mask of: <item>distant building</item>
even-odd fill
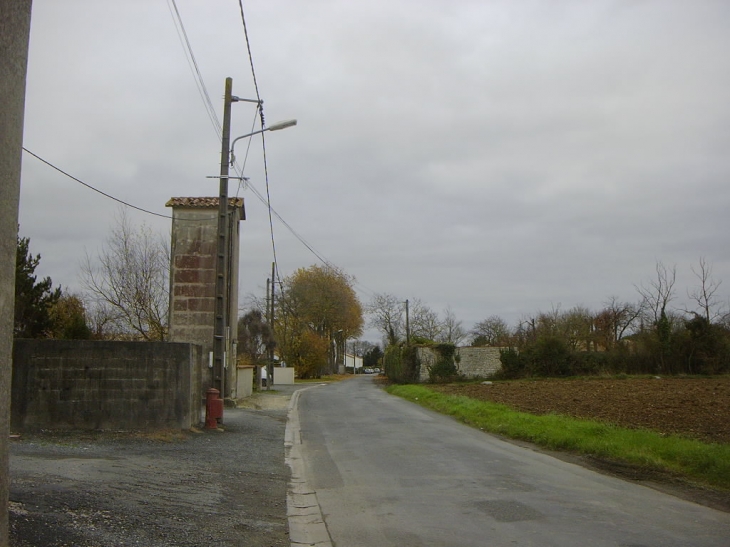
[[[358,374],[362,371],[363,365],[363,361],[361,357],[350,354],[345,354],[345,367],[351,371],[352,371],[354,364],[355,369]]]

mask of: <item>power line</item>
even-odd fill
[[[256,93],[257,98],[260,102],[260,95],[256,76],[252,56],[249,38],[245,18],[243,5],[242,0],[239,0],[239,4],[240,12],[248,54],[251,68],[254,86]],[[263,125],[263,116],[262,118],[262,127]]]
[[[206,87],[175,0],[169,0],[172,6],[170,9],[179,39],[187,52],[186,57],[190,66],[200,95],[210,119],[218,135],[218,139],[221,140],[221,125],[218,118]],[[298,240],[319,260],[326,266],[334,267],[334,264],[322,255],[293,228],[271,205],[270,192],[264,133],[262,133],[262,143],[266,185],[266,199],[250,181],[247,184],[254,194],[267,208],[268,212],[273,255],[278,279],[278,265],[272,217],[275,216],[288,230]],[[132,204],[98,189],[65,171],[24,147],[24,151],[55,170],[78,183],[116,202],[141,212],[162,218],[172,219],[172,216],[154,212]],[[264,116],[254,66],[243,8],[242,1],[239,0],[239,4],[254,85],[259,106],[257,110],[264,128]],[[249,139],[243,166],[233,166],[241,178],[249,153],[251,140]],[[196,219],[202,221],[207,219]]]
[[[170,0],[173,9],[170,9],[178,36],[183,47],[186,53],[186,59],[193,75],[199,93],[206,109],[207,114],[213,125],[215,130],[219,137],[222,129],[220,122],[217,117],[214,106],[211,100],[203,79],[189,40],[179,11],[175,0]]]
[[[273,225],[272,210],[270,195],[270,190],[265,140],[265,134],[262,132],[262,148],[266,190],[266,203],[268,210],[270,234],[271,240],[273,259],[275,272],[278,272],[278,262]],[[242,22],[249,61],[255,90],[258,103],[262,130],[265,126],[265,118],[257,80],[255,70],[247,27],[242,0],[239,0],[240,15]],[[307,246],[312,251],[311,247]]]
[[[67,177],[100,194],[106,197],[126,206],[145,213],[164,218],[171,219],[171,216],[156,213],[134,205],[113,196],[100,190],[68,173],[41,157],[24,147],[23,148],[24,151],[50,167],[61,173]]]

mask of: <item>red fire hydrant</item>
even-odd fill
[[[220,391],[214,388],[209,388],[206,393],[206,420],[205,427],[209,429],[217,429],[218,425],[218,420],[223,417],[223,400],[219,398]]]

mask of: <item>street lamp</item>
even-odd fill
[[[249,133],[238,137],[233,140],[231,144],[230,153],[230,164],[233,165],[235,161],[234,150],[235,145],[237,141],[258,134],[268,131],[276,131],[284,129],[293,126],[297,125],[297,119],[292,119],[275,123],[266,128]]]
[[[225,397],[226,393],[225,378],[228,326],[228,316],[230,312],[230,303],[228,298],[230,283],[228,272],[228,234],[229,230],[228,219],[228,186],[230,158],[233,152],[233,147],[230,142],[231,103],[243,100],[232,95],[232,78],[228,77],[225,84],[223,124],[221,134],[221,156],[219,184],[218,220],[216,250],[215,291],[215,302],[213,338],[213,386],[219,390],[221,399]],[[262,129],[237,138],[233,142],[234,146],[237,140],[267,131],[283,129],[296,124],[296,119],[277,123]]]
[[[334,364],[337,368],[336,373],[344,373],[344,367],[345,363],[344,358],[341,366],[340,364],[340,346],[338,340],[342,338],[344,332],[341,328],[333,333],[333,341],[335,349],[334,356]]]

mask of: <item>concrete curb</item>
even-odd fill
[[[290,543],[292,547],[314,546],[319,547],[332,547],[331,539],[323,519],[315,491],[308,485],[305,474],[305,467],[301,454],[301,433],[298,409],[298,400],[301,392],[319,386],[312,386],[294,392],[289,402],[287,423],[285,430],[285,463],[291,468],[291,477],[287,497],[287,512],[289,525]]]

